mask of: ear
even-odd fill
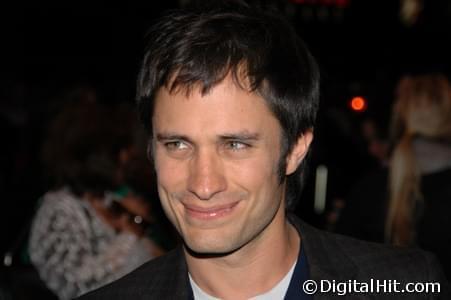
[[[313,129],[309,129],[304,132],[298,139],[296,143],[291,151],[287,157],[286,170],[286,175],[289,175],[295,172],[305,157],[307,153],[313,138]]]

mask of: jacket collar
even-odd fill
[[[164,262],[156,273],[150,276],[155,276],[159,279],[152,286],[148,286],[149,290],[150,290],[149,295],[153,295],[155,299],[192,299],[192,290],[189,282],[188,271],[183,249],[183,245],[179,245],[173,250],[164,256]]]
[[[331,234],[317,229],[305,223],[293,214],[288,214],[288,221],[296,228],[301,237],[302,248],[306,255],[309,267],[310,274],[310,278],[318,283],[322,280],[335,280],[338,282],[344,282],[354,279],[358,269],[355,264],[336,241],[335,237]],[[160,283],[166,286],[167,295],[161,295],[162,299],[174,297],[174,292],[177,292],[177,299],[192,299],[193,295],[188,276],[188,272],[182,244],[173,251],[171,260],[175,267],[172,271],[172,276],[165,282]]]
[[[301,243],[303,243],[303,250],[305,252],[309,266],[310,274],[310,279],[314,280],[318,282],[323,279],[341,281],[347,281],[354,278],[358,269],[355,264],[344,251],[341,246],[337,244],[335,237],[331,234],[317,229],[307,224],[294,215],[289,213],[288,219],[293,226],[297,229],[301,237]]]

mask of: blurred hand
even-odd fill
[[[144,234],[144,227],[140,224],[135,222],[133,216],[127,214],[123,214],[118,217],[117,222],[117,227],[119,231],[124,232],[128,232],[133,234],[141,238]]]
[[[120,208],[118,215],[118,230],[130,232],[138,236],[142,236],[145,230],[145,226],[152,221],[151,216],[151,212],[150,205],[143,198],[132,195],[128,195],[122,199],[119,203],[116,203],[116,207],[119,204]]]
[[[134,215],[141,216],[145,221],[150,222],[152,221],[151,214],[151,208],[149,203],[142,198],[134,195],[128,195],[122,199],[120,203],[127,211]]]
[[[128,195],[119,202],[114,202],[109,206],[105,206],[105,202],[98,198],[94,197],[86,197],[96,212],[96,213],[103,222],[120,232],[124,231],[135,234],[139,237],[144,236],[145,226],[152,221],[150,210],[150,206],[143,198],[132,195]]]

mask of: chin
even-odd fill
[[[236,246],[229,243],[225,243],[225,239],[217,240],[218,239],[211,240],[207,240],[203,239],[202,241],[195,241],[185,240],[185,247],[191,255],[200,257],[203,256],[222,256],[227,255],[241,248],[240,246]]]

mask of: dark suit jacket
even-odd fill
[[[448,283],[434,257],[428,253],[417,250],[398,249],[385,245],[365,242],[347,237],[326,232],[316,229],[306,224],[294,216],[290,216],[290,221],[301,234],[303,246],[308,261],[311,279],[319,283],[323,279],[339,282],[347,282],[352,279],[361,282],[370,282],[370,279],[393,280],[404,283],[409,282],[441,282],[441,294],[396,294],[392,293],[370,294],[364,293],[342,296],[332,293],[316,293],[314,299],[386,299],[451,299]],[[191,293],[186,264],[182,248],[178,248],[161,257],[150,261],[124,277],[106,286],[82,296],[81,300],[100,299],[110,300],[117,299],[187,299]],[[298,288],[302,288],[301,282]]]

